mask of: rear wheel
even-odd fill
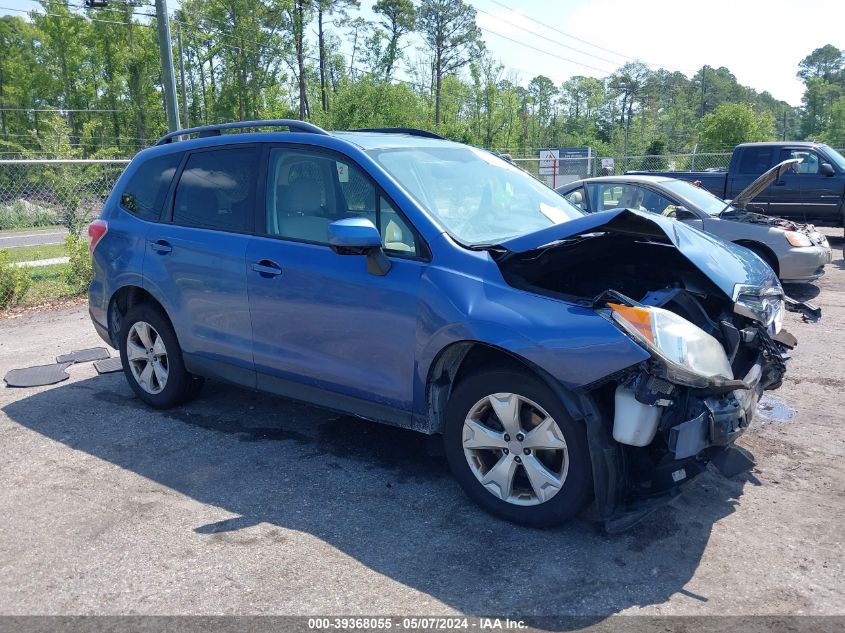
[[[196,396],[203,383],[202,378],[194,376],[185,369],[178,341],[171,325],[160,309],[148,304],[142,304],[131,309],[122,320],[122,327],[119,336],[119,349],[125,376],[130,386],[139,398],[154,408],[163,409],[184,403]]]
[[[455,476],[467,495],[488,512],[512,522],[538,527],[558,524],[566,521],[582,510],[590,496],[591,486],[590,460],[584,429],[570,417],[557,396],[541,381],[528,373],[506,369],[493,369],[474,374],[457,385],[448,404],[444,441],[448,461]]]

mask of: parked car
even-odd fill
[[[712,462],[729,474],[749,465],[732,443],[747,428],[762,391],[779,387],[785,371],[783,351],[795,342],[781,327],[786,298],[773,271],[748,251],[661,216],[627,210],[584,215],[556,193],[496,155],[421,132],[327,132],[306,122],[284,120],[220,125],[170,133],[131,160],[90,228],[94,275],[89,294],[90,316],[100,337],[119,350],[127,381],[139,398],[156,409],[177,406],[196,396],[204,378],[217,379],[429,434],[442,434],[450,468],[467,494],[489,513],[534,527],[566,521],[594,499],[597,514],[611,530],[630,524],[661,498],[668,498]],[[223,130],[286,126],[289,131],[224,134]]]
[[[812,226],[751,212],[746,209],[757,193],[764,190],[787,170],[800,162],[796,158],[779,164],[766,172],[735,197],[732,203],[727,203],[709,192],[689,182],[657,175],[632,175],[591,178],[573,182],[556,189],[570,202],[589,213],[621,207],[627,207],[671,217],[724,239],[749,248],[760,257],[786,282],[809,281],[819,278],[824,272],[824,266],[831,261],[831,251],[827,238]]]
[[[629,175],[642,174],[656,174],[689,181],[700,181],[700,185],[721,199],[732,200],[757,177],[784,160],[798,159],[802,162],[796,171],[785,171],[753,200],[748,211],[804,222],[812,221],[821,226],[843,226],[845,216],[845,157],[826,145],[813,142],[767,142],[741,144],[734,149],[727,171],[698,171],[646,172],[630,171]]]

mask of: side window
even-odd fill
[[[675,217],[676,207],[672,201],[657,193],[647,189],[643,189],[643,193],[642,205],[647,211],[669,217]]]
[[[131,213],[145,220],[155,221],[159,219],[171,182],[183,156],[183,152],[175,152],[147,160],[141,165],[130,178],[121,195],[120,202],[121,206]]]
[[[379,198],[379,228],[382,238],[382,243],[385,250],[390,252],[417,255],[418,251],[415,235],[403,218],[396,212],[384,197]]]
[[[803,161],[797,165],[796,173],[805,174],[818,174],[821,161],[817,153],[809,150],[784,150],[784,154],[782,160],[792,159],[797,158]]]
[[[620,185],[609,183],[597,183],[587,185],[590,202],[594,211],[600,211],[612,209],[620,207],[620,203],[623,187]]]
[[[775,148],[768,146],[760,147],[747,147],[742,149],[742,153],[739,165],[739,174],[760,175],[773,166]]]
[[[583,187],[579,187],[564,196],[566,200],[579,209],[583,211],[588,211],[585,193]]]
[[[296,149],[275,148],[270,151],[267,186],[266,233],[270,235],[324,244],[328,241],[328,227],[333,221],[349,217],[363,217],[368,219],[379,229],[385,251],[415,255],[417,247],[413,231],[402,218],[377,191],[372,181],[358,167],[322,153]]]
[[[176,188],[173,219],[174,223],[187,226],[234,231],[245,231],[251,228],[255,199],[256,177],[258,170],[258,150],[254,147],[236,147],[195,153],[189,157]]]

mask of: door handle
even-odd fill
[[[265,277],[274,277],[282,274],[281,266],[270,260],[265,259],[252,264],[252,270],[260,274]]]
[[[150,242],[150,246],[152,250],[160,254],[167,254],[172,251],[172,247],[167,241],[163,240],[159,240],[154,242]]]

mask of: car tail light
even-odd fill
[[[107,232],[108,228],[108,225],[106,221],[101,219],[96,219],[89,224],[88,233],[90,239],[89,246],[89,253],[93,254],[94,249]]]

